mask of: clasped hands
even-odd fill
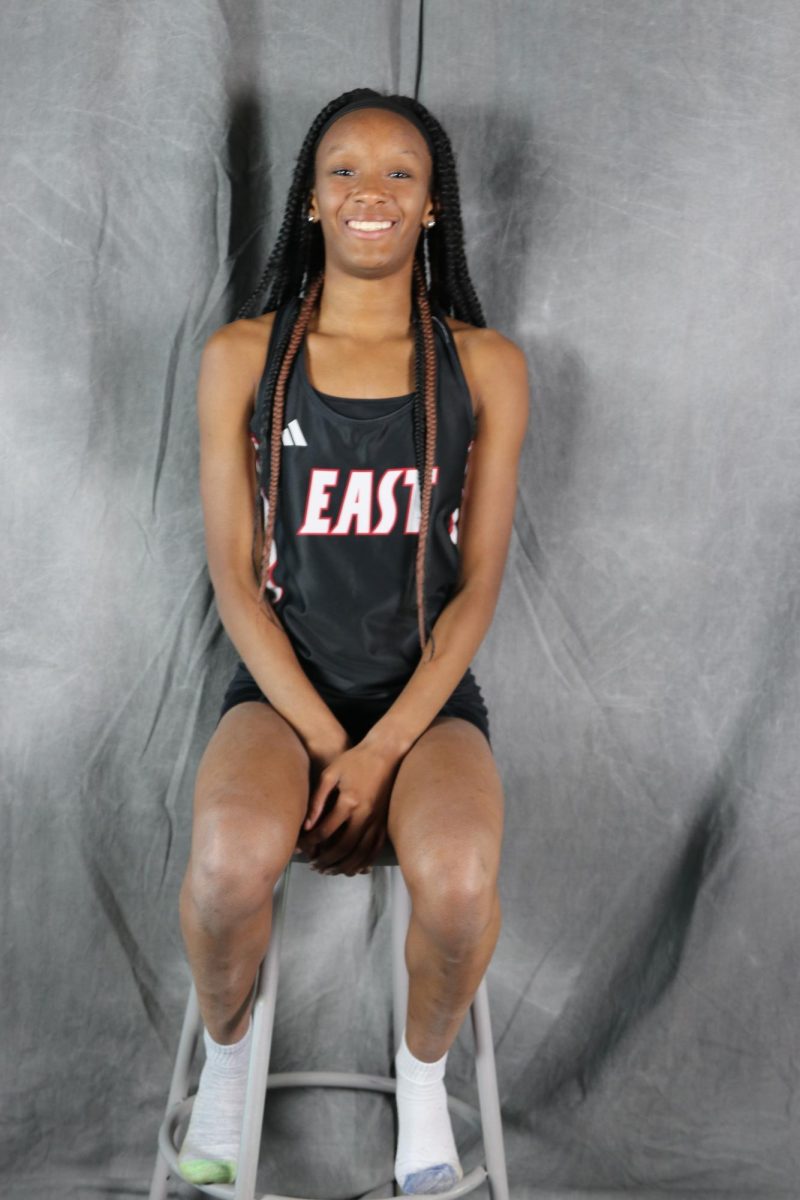
[[[310,797],[307,815],[298,837],[297,848],[308,854],[314,868],[322,873],[342,873],[349,876],[370,871],[372,862],[385,842],[390,793],[400,760],[375,744],[363,741],[339,752],[323,766]]]

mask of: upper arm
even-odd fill
[[[486,330],[476,351],[470,355],[471,377],[479,391],[480,401],[476,434],[470,451],[459,523],[458,543],[460,559],[458,588],[478,586],[488,597],[493,609],[499,593],[509,545],[516,499],[519,460],[529,416],[529,380],[525,354],[515,343],[494,330]]]
[[[207,341],[202,353],[197,389],[197,406],[200,442],[200,492],[203,511],[207,558],[212,584],[216,593],[230,579],[253,579],[252,541],[254,508],[257,491],[252,444],[249,437],[248,422],[254,400],[253,347],[251,338],[239,321],[216,330]]]

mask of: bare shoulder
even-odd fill
[[[274,311],[252,318],[240,318],[217,328],[208,338],[203,348],[198,385],[198,405],[207,415],[230,419],[238,424],[252,413],[259,382],[263,371],[269,339],[275,315]]]
[[[495,329],[475,326],[448,315],[446,319],[455,340],[461,364],[471,392],[476,416],[480,416],[485,405],[508,405],[521,410],[526,416],[529,399],[528,363],[524,352],[514,341]]]
[[[204,358],[221,359],[226,367],[242,375],[255,372],[255,383],[256,387],[262,372],[269,338],[275,316],[274,311],[252,318],[241,318],[219,327],[207,338],[203,353]]]

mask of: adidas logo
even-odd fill
[[[294,419],[283,429],[282,436],[282,444],[286,445],[301,446],[305,446],[308,444],[304,436],[298,421]]]

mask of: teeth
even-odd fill
[[[347,220],[348,226],[365,231],[374,231],[391,227],[393,221],[369,221]]]

